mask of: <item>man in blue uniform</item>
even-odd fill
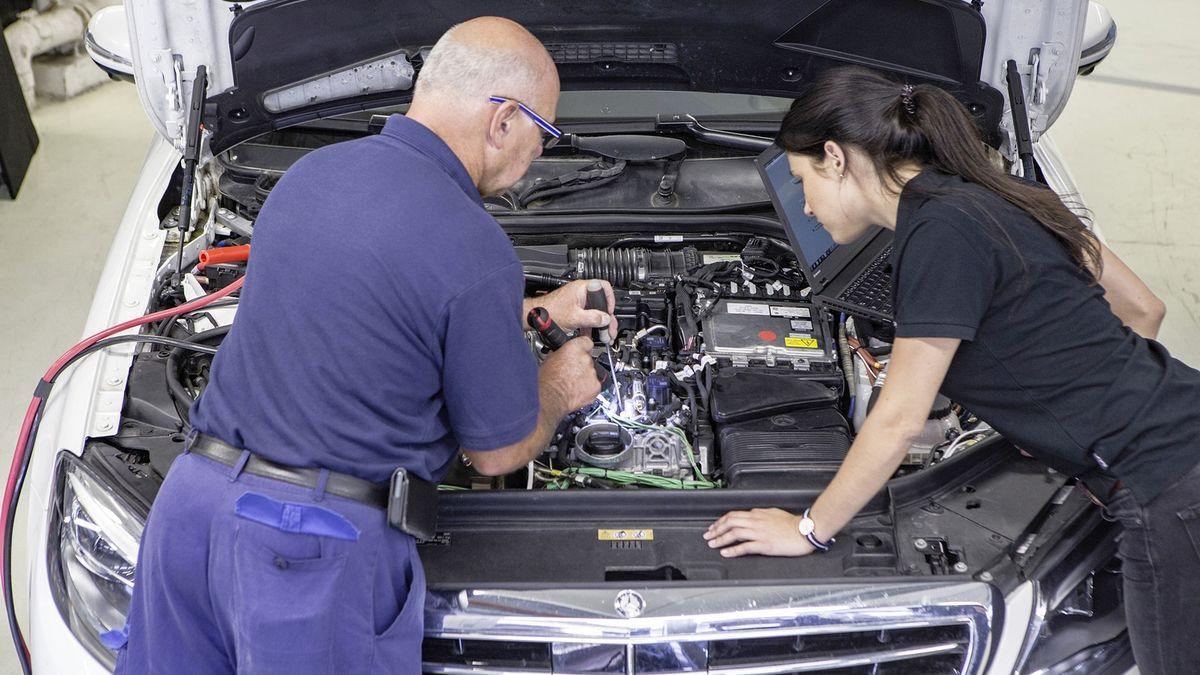
[[[481,197],[510,187],[541,152],[560,90],[554,64],[542,45],[517,23],[484,17],[457,26],[440,39],[424,64],[408,116],[392,116],[380,135],[318,149],[297,162],[274,188],[256,223],[253,253],[237,319],[213,365],[211,382],[190,415],[195,435],[165,480],[145,529],[127,635],[105,636],[120,651],[118,673],[301,673],[420,672],[424,577],[412,537],[388,526],[380,495],[397,466],[426,481],[438,482],[462,451],[482,474],[506,474],[539,455],[562,416],[594,399],[599,390],[586,337],[573,340],[538,367],[524,339],[523,273],[507,237],[484,209]],[[609,314],[584,308],[585,287],[579,281],[539,300],[565,329],[610,324]]]

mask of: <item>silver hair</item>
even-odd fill
[[[521,99],[531,96],[538,80],[543,76],[542,69],[527,57],[510,50],[487,50],[455,38],[457,25],[446,32],[433,47],[419,72],[415,92],[417,96],[433,95],[471,103],[485,104],[490,95]]]

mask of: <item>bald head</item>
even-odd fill
[[[482,194],[499,194],[518,181],[542,150],[542,130],[518,105],[517,100],[548,121],[555,118],[560,86],[555,64],[543,45],[527,30],[515,22],[500,17],[480,17],[452,27],[434,45],[419,74],[413,99],[406,116],[429,128],[447,144],[464,165]],[[492,104],[490,96],[509,100]]]
[[[422,99],[433,98],[469,104],[486,103],[488,96],[500,96],[522,100],[533,106],[539,103],[536,99],[551,95],[557,98],[558,80],[555,65],[542,43],[522,26],[508,19],[497,17],[479,17],[452,27],[435,44],[420,72],[414,96],[414,103],[421,103]]]

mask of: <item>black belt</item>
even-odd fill
[[[383,509],[388,508],[388,489],[357,477],[330,471],[324,487],[325,492]],[[243,468],[246,473],[303,487],[316,489],[320,485],[321,470],[317,469],[293,467],[276,463],[251,453]],[[243,450],[210,436],[200,434],[188,445],[187,450],[231,467],[237,466],[243,456]]]

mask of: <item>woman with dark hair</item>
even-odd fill
[[[892,477],[925,422],[938,390],[967,407],[1028,453],[1068,475],[1078,475],[1125,529],[1120,543],[1128,624],[1136,659],[1144,673],[1196,672],[1200,646],[1191,617],[1200,587],[1200,373],[1173,358],[1153,338],[1163,314],[1155,297],[1049,188],[1009,176],[991,163],[968,111],[950,94],[932,85],[903,85],[867,69],[842,68],[826,72],[790,107],[776,141],[787,153],[791,173],[804,187],[807,213],[816,217],[839,245],[853,242],[875,224],[893,230],[893,293],[895,337],[885,386],[833,481],[807,511],[798,516],[775,508],[729,513],[714,523],[703,536],[724,555],[804,555],[821,550]]]

